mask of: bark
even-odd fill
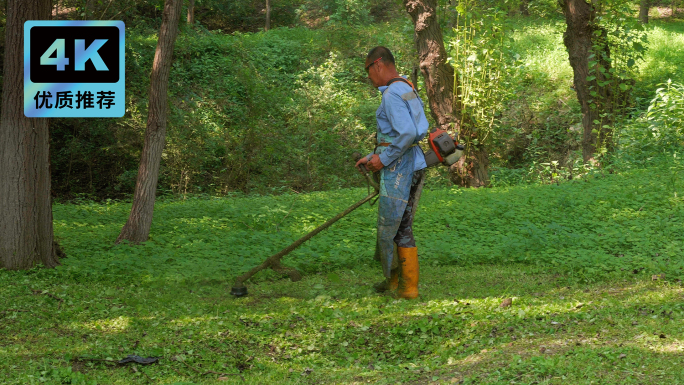
[[[187,24],[192,25],[194,24],[195,20],[194,21],[195,0],[189,0],[187,18]]]
[[[642,24],[647,24],[649,21],[649,9],[650,7],[649,0],[641,0],[640,3],[639,16],[639,20],[640,20]]]
[[[271,11],[270,0],[266,0],[266,19],[265,26],[264,30],[267,31],[270,29],[270,17]]]
[[[458,79],[452,66],[447,63],[447,55],[444,45],[442,32],[438,23],[436,15],[437,0],[404,0],[404,6],[414,23],[416,46],[419,58],[419,66],[425,80],[425,87],[429,102],[431,114],[436,123],[438,128],[445,130],[460,130],[462,121],[459,93],[454,94],[454,90],[458,91]],[[488,185],[488,155],[485,146],[479,145],[468,148],[468,154],[462,161],[451,168],[451,179],[461,186],[470,187],[479,187]]]
[[[567,27],[563,40],[569,54],[569,60],[574,72],[574,86],[582,112],[583,136],[582,142],[583,158],[585,162],[594,162],[598,142],[610,149],[612,145],[612,132],[608,129],[601,129],[601,124],[595,124],[594,121],[601,121],[600,112],[612,112],[612,95],[610,87],[599,87],[598,83],[606,79],[598,69],[603,66],[607,73],[610,68],[610,63],[601,57],[610,55],[605,39],[605,31],[597,36],[593,34],[596,29],[594,25],[595,11],[592,6],[583,0],[566,0],[560,2],[566,21]],[[594,67],[595,71],[591,75],[597,78],[587,81],[590,74],[589,63],[592,59],[600,62]],[[592,41],[592,36],[596,36],[598,40],[603,39],[603,43]],[[593,52],[601,45],[600,52]],[[594,96],[590,94],[592,90],[598,94]],[[603,120],[603,124],[610,123]],[[595,107],[590,106],[594,103]]]
[[[132,209],[128,220],[117,239],[117,243],[127,240],[133,243],[145,242],[148,238],[152,221],[161,157],[165,141],[168,79],[172,61],[173,50],[178,30],[178,26],[181,10],[182,0],[166,0],[162,20],[162,24],[154,59],[150,82],[149,101],[149,108],[145,139],[137,178]]]
[[[50,169],[49,164],[49,142],[48,119],[39,118],[26,118],[23,111],[24,73],[24,43],[23,39],[24,22],[28,20],[50,20],[52,9],[51,0],[8,0],[6,4],[7,10],[3,82],[2,114],[0,122],[0,205],[0,267],[11,269],[28,269],[40,263],[48,267],[53,267],[59,264],[53,240]]]
[[[484,149],[476,147],[475,150],[465,155],[456,163],[450,166],[450,180],[455,184],[462,187],[480,187],[489,185],[488,170],[489,163],[488,154]]]
[[[430,111],[438,127],[445,130],[450,129],[453,123],[456,129],[460,128],[458,110],[453,102],[454,70],[452,66],[447,63],[447,55],[444,47],[442,31],[437,22],[436,13],[436,0],[404,0],[404,6],[414,22],[415,34],[415,40],[419,58],[419,66],[425,80],[425,85],[430,107]]]

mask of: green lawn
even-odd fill
[[[646,169],[589,176],[558,184],[470,190],[454,189],[425,190],[416,221],[421,263],[421,297],[416,301],[401,301],[372,292],[371,284],[380,278],[380,268],[371,260],[376,207],[362,207],[284,260],[306,273],[304,280],[294,283],[266,271],[247,284],[251,295],[237,300],[229,295],[232,279],[366,194],[360,189],[271,197],[200,198],[159,201],[150,241],[141,246],[111,245],[127,216],[131,203],[55,205],[55,233],[69,256],[58,269],[21,272],[0,271],[0,382],[10,384],[54,383],[145,384],[254,383],[472,383],[641,384],[684,383],[681,351],[684,346],[684,307],[682,287],[684,204],[681,198],[681,163],[675,159]],[[148,366],[117,366],[105,360],[118,360],[129,354],[161,357],[160,363]],[[499,307],[504,298],[513,298],[511,307]]]
[[[682,286],[638,275],[589,285],[568,283],[567,277],[517,265],[503,266],[486,265],[474,267],[422,267],[422,297],[416,302],[401,301],[372,293],[369,284],[378,278],[377,272],[364,267],[350,271],[338,271],[334,284],[324,273],[308,276],[300,282],[278,281],[250,285],[250,296],[237,300],[229,297],[227,281],[174,285],[146,285],[138,283],[62,282],[52,274],[34,271],[32,275],[3,273],[2,335],[0,353],[2,382],[10,384],[49,383],[127,384],[138,383],[214,383],[227,376],[227,383],[242,383],[241,377],[221,375],[242,373],[247,383],[451,383],[463,380],[467,383],[645,384],[684,383],[681,355],[684,348]],[[119,359],[132,354],[163,357],[159,364],[132,369],[89,359]],[[513,298],[512,306],[500,309],[499,304],[506,298]]]

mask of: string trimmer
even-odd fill
[[[262,263],[241,276],[237,277],[231,291],[232,296],[241,297],[247,295],[248,291],[243,283],[260,271],[265,269],[270,268],[277,272],[287,274],[293,282],[301,280],[301,274],[295,270],[281,265],[280,260],[302,244],[330,226],[379,194],[379,185],[369,174],[364,165],[361,166],[362,171],[369,185],[373,187],[374,191],[372,193],[369,186],[368,196],[355,203],[342,212],[337,215],[277,253],[269,257]],[[356,160],[361,156],[355,156]]]

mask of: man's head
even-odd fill
[[[365,69],[374,87],[384,86],[389,80],[398,76],[395,66],[394,57],[388,48],[381,46],[377,46],[368,53],[365,63]]]

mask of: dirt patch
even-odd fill
[[[86,367],[84,362],[82,361],[73,361],[72,364],[72,371],[75,372],[84,372],[84,371]]]
[[[652,7],[649,12],[649,16],[656,19],[669,18],[673,16],[673,9],[670,7]],[[684,8],[677,8],[674,14],[675,17],[684,15]]]

